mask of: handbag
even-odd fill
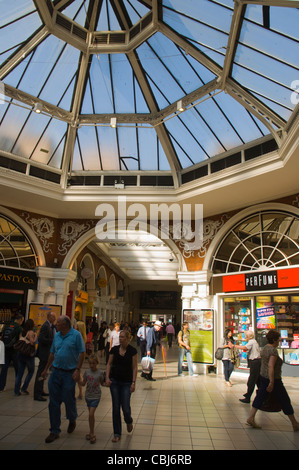
[[[280,404],[276,398],[273,392],[268,392],[266,397],[261,407],[260,406],[260,410],[267,412],[280,412],[281,410],[282,409]],[[258,393],[258,389],[257,392],[255,393]]]
[[[33,357],[35,353],[35,345],[33,345],[29,342],[27,342],[25,338],[23,339],[19,339],[14,345],[14,349],[26,356],[28,356]]]
[[[222,360],[224,352],[224,348],[218,347],[215,353],[215,359],[220,360]]]

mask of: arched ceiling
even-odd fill
[[[0,76],[3,98],[0,108],[0,149],[5,155],[31,161],[50,169],[59,170],[67,182],[75,174],[129,174],[133,172],[171,175],[175,187],[180,186],[182,173],[187,169],[260,139],[272,137],[279,147],[293,122],[296,100],[294,79],[298,78],[299,2],[290,0],[253,1],[245,0],[12,0],[1,3],[1,57]]]

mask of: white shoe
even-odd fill
[[[199,375],[200,374],[192,374],[191,377],[195,377]]]

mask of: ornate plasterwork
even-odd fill
[[[175,224],[170,230],[172,238],[174,241],[182,251],[183,256],[186,258],[194,257],[205,258],[209,244],[213,239],[218,231],[222,227],[229,216],[224,214],[220,219],[216,220],[208,219],[203,221],[203,239],[201,247],[197,250],[190,249],[189,247],[192,242],[192,230],[189,224],[183,226],[183,234],[182,231],[182,223]]]
[[[74,221],[67,221],[62,224],[60,231],[60,238],[64,241],[58,245],[58,254],[64,256],[66,255],[69,249],[72,245],[82,234],[86,232],[92,228],[93,224],[92,222],[79,223]]]
[[[44,217],[39,218],[31,217],[29,213],[23,211],[22,215],[27,223],[28,223],[36,235],[39,239],[42,245],[43,249],[45,253],[53,253],[52,246],[53,242],[48,241],[54,236],[54,222],[48,218]]]

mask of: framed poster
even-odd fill
[[[52,311],[56,316],[56,320],[61,314],[62,310],[62,306],[60,305],[39,304],[35,304],[31,303],[29,306],[29,313],[28,318],[33,319],[36,330],[37,334],[43,324],[47,319],[47,314]]]
[[[189,324],[191,349],[193,362],[208,364],[214,364],[214,309],[189,309],[187,310],[183,310],[183,321],[187,321]]]

